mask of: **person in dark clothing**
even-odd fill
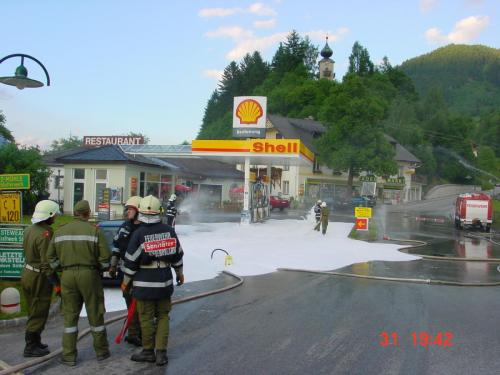
[[[321,203],[321,215],[320,219],[322,230],[322,234],[325,235],[327,230],[328,225],[329,213],[329,209],[327,206],[326,202],[322,202],[324,203]]]
[[[176,204],[176,200],[177,198],[175,194],[172,194],[169,199],[166,210],[166,214],[167,224],[170,226],[174,228],[175,226],[175,220],[177,213],[177,209],[175,205]]]
[[[320,229],[318,224],[320,223],[321,211],[321,205],[322,201],[320,200],[319,199],[314,207],[314,210],[316,222],[316,224],[314,228],[315,230],[319,231]]]
[[[137,196],[132,196],[127,201],[125,205],[127,218],[118,230],[113,240],[113,244],[111,262],[109,273],[111,277],[115,278],[117,274],[117,268],[119,265],[123,273],[124,260],[130,239],[134,231],[140,226],[140,222],[138,219],[138,209],[141,197]],[[131,323],[128,329],[128,334],[124,341],[136,346],[141,346],[141,334],[137,311],[136,310]],[[128,309],[132,301],[132,296],[128,290],[122,292]]]
[[[132,235],[125,257],[124,277],[121,290],[126,290],[132,287],[132,295],[137,301],[137,306],[141,328],[143,350],[132,355],[131,360],[139,362],[155,362],[159,366],[168,364],[167,350],[169,330],[169,313],[171,309],[171,296],[173,292],[173,279],[171,269],[172,267],[176,274],[177,285],[182,285],[184,281],[183,268],[183,251],[174,229],[170,226],[161,222],[160,215],[161,202],[155,197],[150,195],[142,199],[139,206],[139,220],[142,224]]]

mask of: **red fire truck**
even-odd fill
[[[461,229],[469,227],[481,228],[489,233],[492,222],[493,208],[492,198],[488,195],[483,193],[467,193],[465,194],[461,194],[456,198],[455,213],[455,227]]]

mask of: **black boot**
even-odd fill
[[[168,363],[167,351],[165,350],[157,350],[156,353],[156,365],[158,366],[162,366]]]
[[[23,353],[24,357],[41,357],[46,355],[50,353],[51,352],[47,349],[43,349],[38,346],[37,335],[36,333],[32,332],[27,332],[26,331],[25,336],[26,345]]]
[[[133,354],[131,357],[131,360],[137,362],[148,362],[153,363],[156,361],[156,357],[153,349],[143,349],[141,352]]]
[[[41,334],[40,332],[36,332],[37,346],[42,349],[47,349],[48,347],[48,345],[44,343],[41,342]]]
[[[140,337],[136,336],[134,336],[128,335],[125,339],[126,342],[133,345],[138,347],[142,346],[142,342]]]

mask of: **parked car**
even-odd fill
[[[101,221],[96,225],[102,230],[109,248],[111,250],[113,246],[113,239],[119,228],[124,221],[122,220],[112,220],[108,221]],[[105,271],[103,274],[102,278],[105,283],[117,284],[121,283],[122,277],[123,279],[123,274],[118,267],[117,273],[117,277],[114,279],[110,277],[109,272]]]
[[[287,199],[276,196],[270,196],[270,201],[271,210],[275,209],[273,208],[279,208],[281,212],[282,210],[283,212],[284,208],[289,208],[290,206],[290,201]]]
[[[357,197],[353,197],[351,201],[351,205],[354,207],[375,207],[376,203],[376,198],[371,196],[359,196]]]

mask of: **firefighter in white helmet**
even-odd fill
[[[141,197],[137,196],[132,196],[127,201],[125,205],[125,211],[126,219],[120,227],[114,237],[112,250],[111,265],[109,271],[111,277],[115,278],[117,273],[117,268],[120,262],[120,267],[123,273],[123,265],[124,259],[129,242],[133,232],[140,226],[140,221],[138,220],[139,208]],[[141,346],[141,335],[137,312],[136,312],[130,325],[128,330],[128,334],[125,341],[136,346]],[[128,290],[122,293],[128,309],[132,301],[132,297]]]
[[[155,362],[160,366],[168,363],[167,352],[169,329],[169,313],[171,309],[171,296],[173,292],[173,280],[171,267],[175,270],[177,285],[182,285],[184,281],[183,268],[183,251],[174,229],[170,226],[161,222],[160,212],[161,204],[156,197],[149,195],[141,200],[139,208],[139,219],[142,223],[132,236],[125,257],[125,274],[122,285],[122,290],[128,290],[132,285],[132,295],[137,301],[137,307],[141,329],[143,350],[131,356],[131,360],[139,362]]]
[[[166,210],[166,216],[167,224],[170,226],[174,228],[175,226],[175,220],[177,213],[177,209],[175,205],[176,203],[177,196],[174,194],[172,194],[169,199]]]
[[[24,230],[23,246],[25,258],[25,263],[22,275],[21,282],[27,302],[28,312],[25,335],[26,345],[24,351],[24,357],[39,357],[49,353],[47,346],[41,342],[41,335],[47,320],[53,289],[59,296],[61,288],[58,276],[50,267],[47,258],[47,249],[54,233],[51,226],[54,222],[56,216],[59,212],[59,206],[56,202],[49,200],[43,200],[37,203],[31,220],[33,225]]]

